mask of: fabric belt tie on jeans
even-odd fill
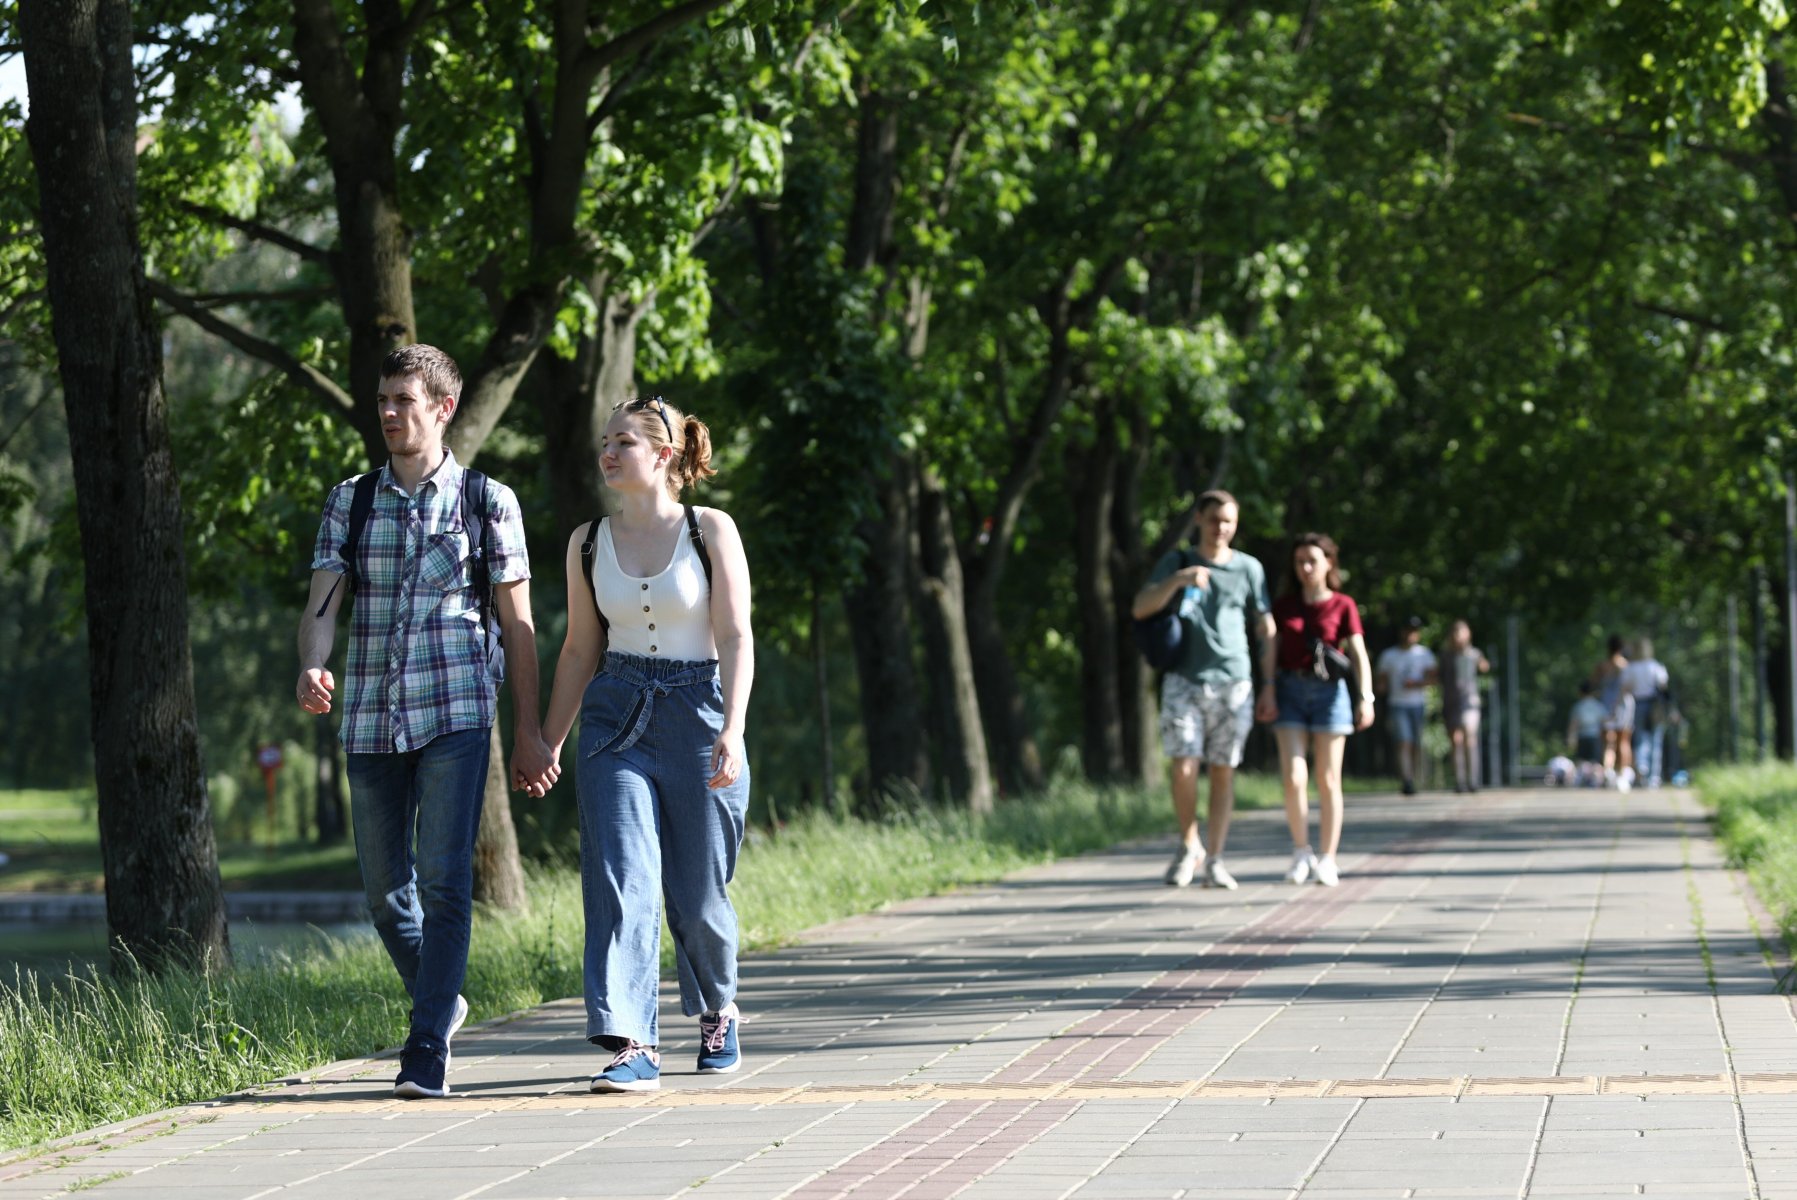
[[[636,700],[623,721],[588,753],[589,758],[608,750],[621,753],[633,746],[645,732],[652,717],[655,697],[668,695],[671,689],[709,681],[716,676],[717,663],[713,661],[692,664],[661,677],[651,676],[642,666],[648,662],[656,661],[608,651],[600,673],[638,689]]]

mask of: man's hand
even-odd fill
[[[539,736],[528,736],[520,733],[515,737],[511,760],[511,783],[513,788],[539,798],[546,794],[559,778],[560,772],[558,756]]]
[[[1278,711],[1275,688],[1273,682],[1264,682],[1259,686],[1254,711],[1254,720],[1263,723],[1272,723],[1277,719]]]
[[[296,689],[298,702],[304,711],[317,715],[329,713],[332,707],[331,696],[335,686],[332,674],[328,669],[310,668],[301,672]]]
[[[1209,569],[1202,565],[1195,565],[1190,567],[1182,568],[1173,577],[1179,579],[1182,587],[1207,588],[1209,580]]]

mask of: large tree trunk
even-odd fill
[[[336,845],[344,839],[346,827],[342,772],[339,768],[339,742],[328,714],[313,718],[315,763],[315,818],[318,845]]]
[[[1114,604],[1113,623],[1117,668],[1117,696],[1123,732],[1123,753],[1126,778],[1138,784],[1147,784],[1158,775],[1159,749],[1157,711],[1153,688],[1153,675],[1134,644],[1129,601],[1145,582],[1150,566],[1141,535],[1140,482],[1148,463],[1151,436],[1145,412],[1138,403],[1131,413],[1129,446],[1116,456],[1112,514],[1113,550],[1110,564]]]
[[[511,813],[505,754],[497,721],[492,728],[489,760],[482,811],[473,857],[473,900],[501,909],[519,911],[529,908],[515,829]]]
[[[563,542],[575,527],[597,515],[615,511],[616,503],[604,485],[598,464],[601,437],[614,407],[634,397],[634,361],[637,331],[648,305],[631,305],[624,297],[605,291],[603,281],[596,281],[591,290],[600,300],[600,317],[594,335],[581,337],[572,360],[546,353],[537,359],[542,385],[538,391],[553,505]]]
[[[867,546],[861,580],[843,591],[856,663],[863,726],[867,743],[868,771],[863,801],[897,789],[929,793],[930,771],[913,656],[909,602],[910,518],[903,485],[904,462],[896,456],[886,464],[879,488],[881,512],[861,524],[857,532]]]
[[[137,232],[136,163],[137,113],[128,0],[25,0],[19,14],[31,106],[27,133],[38,176],[48,287],[76,481],[88,617],[92,729],[113,968],[228,960],[229,943],[197,726],[189,641],[180,495],[168,437],[159,330],[154,327]]]
[[[931,695],[931,726],[937,768],[951,794],[976,813],[992,810],[994,790],[966,626],[964,582],[947,499],[940,477],[926,465],[916,475],[916,542],[918,549],[918,609],[923,632]]]
[[[967,588],[967,633],[982,719],[1003,794],[1014,796],[1041,790],[1047,782],[1040,755],[1030,725],[990,586],[978,581]]]
[[[1081,665],[1081,752],[1084,774],[1094,782],[1112,782],[1124,776],[1124,735],[1120,708],[1115,596],[1113,592],[1113,494],[1118,446],[1112,403],[1107,401],[1098,405],[1094,445],[1067,447],[1066,470],[1074,513],[1075,551],[1075,585]]]

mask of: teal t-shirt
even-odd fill
[[[1213,683],[1252,679],[1249,626],[1256,616],[1271,611],[1264,569],[1256,558],[1236,550],[1222,566],[1206,559],[1195,549],[1169,551],[1155,566],[1149,582],[1162,581],[1184,565],[1203,565],[1211,571],[1207,588],[1187,588],[1181,604],[1181,616],[1187,626],[1179,660],[1173,669],[1195,682]]]

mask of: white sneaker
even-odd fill
[[[1339,882],[1339,875],[1337,865],[1333,855],[1326,855],[1313,860],[1312,866],[1315,882],[1320,885],[1327,887],[1337,886]]]
[[[1310,877],[1317,861],[1312,851],[1306,847],[1294,850],[1290,866],[1285,874],[1286,881],[1294,885],[1305,883]]]
[[[1238,883],[1219,858],[1211,857],[1206,863],[1204,869],[1204,886],[1208,888],[1218,888],[1228,890],[1237,890]]]
[[[452,1060],[450,1047],[454,1037],[465,1022],[469,1014],[469,1006],[464,996],[458,994],[455,999],[455,1006],[453,1010],[451,1022],[445,1040],[445,1067],[446,1073]]]
[[[1203,856],[1203,849],[1186,847],[1182,845],[1175,853],[1173,860],[1164,875],[1164,881],[1168,886],[1185,887],[1191,883]]]

